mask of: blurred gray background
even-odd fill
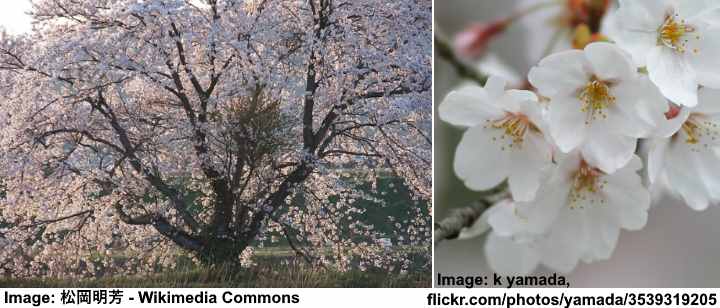
[[[623,231],[611,260],[586,264],[581,262],[575,270],[567,276],[572,287],[720,287],[720,207],[714,206],[703,212],[695,212],[678,200],[664,196],[651,209],[647,226],[641,231]],[[539,13],[520,23],[512,25],[505,33],[491,44],[489,51],[521,75],[525,75],[532,64],[539,60],[546,43],[554,33],[547,20],[558,11],[551,10]],[[477,198],[476,194],[466,189],[454,175],[452,169],[452,159],[462,131],[446,124],[435,118],[434,182],[435,221],[445,218],[451,208],[466,205]],[[472,22],[487,21],[509,15],[516,7],[526,7],[545,0],[437,0],[434,6],[436,34],[449,37]],[[435,271],[447,275],[492,275],[485,260],[483,248],[485,237],[475,239],[443,242],[435,247]],[[462,82],[448,63],[436,56],[434,74],[436,107],[450,90]],[[539,274],[547,273],[545,268],[541,268]]]

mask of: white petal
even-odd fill
[[[684,57],[680,56],[672,49],[663,46],[659,46],[650,50],[647,59],[647,68],[650,79],[655,83],[664,96],[676,103],[687,106],[695,106],[697,103],[697,91],[698,85],[695,79],[695,74],[690,67]]]
[[[469,86],[450,92],[438,107],[438,115],[442,120],[454,125],[469,127],[485,123],[486,120],[502,117],[503,113],[490,99],[486,90],[482,88],[474,86]]]
[[[556,153],[555,158],[557,162],[557,170],[554,175],[553,179],[557,178],[566,182],[571,181],[571,174],[574,174],[577,169],[580,165],[582,158],[581,152],[578,150],[563,154],[564,153]]]
[[[588,237],[588,251],[584,256],[588,261],[605,260],[609,259],[616,246],[620,231],[619,227],[612,220],[610,215],[600,206],[595,206],[581,210],[585,214],[586,218]]]
[[[669,187],[675,192],[680,195],[689,207],[699,211],[704,210],[708,207],[709,201],[709,197],[701,180],[695,170],[692,162],[687,157],[692,154],[686,147],[680,146],[672,146],[666,157],[665,171],[666,171]]]
[[[589,64],[586,59],[583,52],[579,50],[569,50],[553,54],[541,60],[538,65],[532,68],[528,75],[528,80],[542,95],[552,97],[559,95],[570,95],[574,93],[586,83],[589,79]]]
[[[630,230],[638,230],[644,227],[647,221],[647,211],[650,205],[650,194],[648,190],[642,186],[639,175],[632,173],[626,173],[622,175],[615,175],[607,177],[607,183],[604,190],[607,196],[607,210],[611,215],[615,215],[619,225],[625,229]],[[618,179],[621,177],[625,177],[625,179]]]
[[[699,101],[697,106],[692,109],[692,112],[704,114],[720,114],[720,89],[713,89],[704,87],[699,89],[698,94]]]
[[[528,102],[537,102],[538,100],[536,94],[530,91],[510,89],[505,92],[498,100],[498,106],[504,110],[509,111],[515,113],[522,113],[521,106],[526,104]]]
[[[691,158],[695,166],[695,170],[697,171],[697,175],[704,185],[710,199],[717,200],[720,196],[720,157],[711,149],[705,149],[695,153]]]
[[[585,239],[586,231],[583,224],[584,220],[581,216],[579,211],[566,210],[562,211],[563,215],[559,218],[559,222],[555,224],[546,238],[540,243],[541,263],[556,271],[562,273],[567,273],[573,270],[582,256],[582,252],[586,243]]]
[[[506,80],[500,77],[496,76],[490,76],[486,82],[484,87],[487,92],[490,99],[497,98],[501,97],[505,93]]]
[[[623,21],[627,23],[626,26],[631,29],[639,29],[656,30],[664,21],[666,15],[672,7],[672,0],[620,0],[619,9],[627,14],[623,17],[633,17],[631,18],[624,18]]]
[[[536,192],[545,173],[548,169],[552,161],[552,148],[541,135],[533,132],[527,133],[521,149],[517,151],[513,151],[514,156],[509,177],[509,187],[514,200],[519,201],[529,201],[535,198]]]
[[[528,101],[533,102],[538,102],[538,98],[536,94],[532,91],[522,90],[511,89],[507,91],[506,91],[505,95],[507,95],[513,99],[514,100],[520,102]]]
[[[665,113],[669,110],[668,102],[654,84],[645,75],[638,75],[638,78],[619,83],[611,88],[611,92],[616,98],[616,105],[624,114],[624,118],[630,122],[619,125],[615,124],[615,131],[623,135],[637,137],[647,137],[659,123],[666,121]]]
[[[656,207],[661,205],[665,205],[666,202],[661,201],[667,198],[672,198],[676,196],[669,188],[667,177],[667,173],[663,171],[659,176],[654,183],[650,184],[649,190],[651,195],[651,207]]]
[[[650,183],[654,183],[663,170],[664,169],[665,159],[666,152],[667,152],[670,140],[669,138],[656,138],[654,139],[649,139],[648,162],[648,176]]]
[[[586,138],[588,127],[585,123],[586,121],[586,114],[581,111],[581,102],[577,99],[572,97],[562,98],[557,97],[550,102],[549,111],[549,125],[551,134],[561,151],[567,153],[579,146]]]
[[[504,200],[494,205],[485,212],[488,212],[487,224],[492,227],[494,233],[500,236],[509,237],[522,233],[524,228],[525,222],[521,220],[519,216],[516,215],[516,209],[512,201]]]
[[[653,133],[653,136],[658,137],[666,138],[670,137],[679,131],[683,124],[688,118],[692,109],[695,109],[693,108],[679,106],[681,107],[679,114],[673,118],[663,121],[659,122],[657,127]]]
[[[544,113],[544,105],[536,100],[524,100],[518,102],[518,112],[524,114],[529,118],[530,122],[534,124],[543,134],[549,134],[547,122]],[[522,92],[530,92],[534,97],[534,93],[527,91]]]
[[[510,191],[513,197],[517,201],[529,201],[533,200],[538,189],[540,184],[540,177],[541,173],[533,171],[533,174],[523,174],[518,172],[511,174],[508,180],[509,184]]]
[[[500,237],[492,232],[488,237],[485,247],[485,251],[490,267],[496,272],[502,275],[525,275],[533,272],[537,266],[540,258],[536,250],[526,244],[521,244],[513,242],[510,237]]]
[[[629,105],[640,101],[636,98],[628,102],[627,97],[616,96],[616,103],[605,110],[607,117],[594,119],[590,123],[590,133],[588,139],[594,134],[600,133],[603,134],[612,134],[637,138],[647,137],[652,131],[655,125],[649,123],[642,119],[639,110],[639,106]],[[664,117],[664,113],[659,115]]]
[[[561,179],[552,180],[541,187],[535,200],[528,202],[515,202],[516,211],[515,215],[524,223],[523,230],[532,234],[541,234],[546,233],[549,229],[557,220],[562,208],[566,206],[568,193],[570,188],[569,184]]]
[[[635,174],[640,170],[643,168],[643,163],[642,159],[638,156],[634,155],[629,163],[624,167],[623,168],[623,172],[630,172]]]
[[[633,61],[637,67],[642,67],[646,66],[646,62],[647,52],[657,45],[657,29],[663,24],[668,5],[666,1],[657,1],[653,0],[645,1],[630,0],[628,1],[620,1],[619,9],[615,13],[611,14],[611,22],[617,23],[610,28],[617,29],[608,33],[611,39],[615,41],[620,47],[628,51],[633,56]]]
[[[720,88],[720,57],[716,56],[720,54],[720,50],[720,24],[712,26],[704,25],[694,25],[696,28],[696,32],[688,34],[688,41],[685,53],[689,63],[697,75],[697,82],[702,85],[716,88]],[[717,9],[718,14],[713,17],[720,18],[720,9]]]
[[[714,22],[718,22],[717,17],[718,13],[716,9],[720,4],[717,0],[684,0],[682,1],[678,1],[678,10],[681,15],[685,17],[689,21],[694,21],[697,19],[708,19]]]
[[[600,132],[595,132],[588,136],[588,141],[582,147],[582,153],[587,162],[597,167],[607,173],[613,173],[618,169],[624,167],[633,157],[636,147],[636,139],[631,137],[622,136]]]
[[[617,32],[612,38],[617,44],[629,52],[633,58],[633,62],[637,68],[646,66],[647,52],[656,46],[657,40],[657,33],[654,31],[650,32],[642,31],[635,31],[624,29]]]
[[[503,149],[498,141],[502,131],[498,129],[491,128],[487,129],[480,126],[476,126],[466,131],[457,147],[454,162],[454,170],[458,177],[463,180],[468,188],[475,190],[486,190],[494,187],[502,182],[508,175],[510,164],[508,153],[509,149]],[[492,138],[496,138],[495,142]]]
[[[617,45],[605,42],[598,42],[589,44],[585,47],[584,52],[591,65],[596,76],[603,80],[608,80],[633,79],[637,73],[634,65],[629,55],[617,47]]]

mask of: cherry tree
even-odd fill
[[[174,266],[178,254],[188,255],[197,262],[211,264],[240,261],[250,265],[253,248],[283,238],[306,262],[340,269],[377,267],[403,271],[409,264],[407,249],[386,250],[384,237],[392,237],[395,244],[430,248],[429,206],[431,179],[431,73],[430,56],[431,1],[251,0],[100,0],[96,1],[34,0],[32,32],[23,36],[0,36],[0,122],[2,126],[0,164],[3,193],[0,205],[2,244],[0,264],[5,275],[24,276],[130,272]],[[415,202],[402,206],[410,219],[387,218],[385,232],[365,219],[367,208],[358,206],[358,200],[369,200],[379,209],[390,206],[382,198],[376,181],[382,171],[400,179]]]

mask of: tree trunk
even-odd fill
[[[239,261],[239,257],[244,250],[249,246],[250,242],[246,240],[237,240],[226,238],[219,238],[213,237],[206,240],[201,250],[196,253],[203,265],[214,266],[225,264],[238,263]]]

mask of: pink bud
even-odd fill
[[[455,36],[454,43],[454,48],[458,55],[464,58],[469,59],[477,58],[484,54],[491,40],[506,29],[508,22],[506,18],[489,23],[477,23],[470,26]]]
[[[677,117],[681,110],[682,109],[678,106],[673,104],[669,104],[669,110],[665,113],[666,119],[668,119],[669,120],[674,118]]]

